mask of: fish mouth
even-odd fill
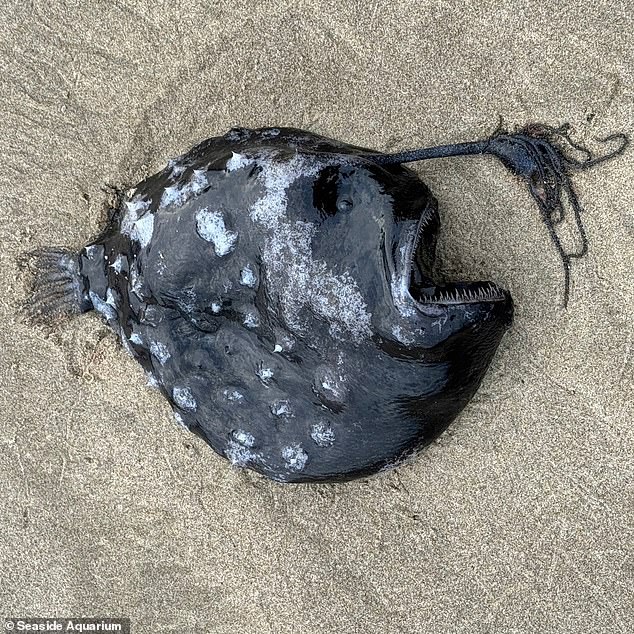
[[[509,292],[491,281],[459,282],[446,282],[439,285],[431,279],[428,273],[434,265],[436,240],[440,225],[438,214],[436,207],[428,206],[420,217],[414,229],[410,231],[401,250],[401,289],[407,288],[409,294],[421,307],[432,306],[445,307],[473,304],[505,302],[509,301]]]
[[[415,301],[423,305],[441,305],[446,306],[495,302],[501,302],[506,301],[508,293],[496,284],[488,281],[480,282],[463,282],[449,283],[442,285],[431,285],[423,287],[410,284],[410,293]]]

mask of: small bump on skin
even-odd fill
[[[299,443],[290,446],[284,447],[281,453],[287,468],[294,471],[300,471],[304,469],[308,460],[308,456]]]
[[[244,395],[237,390],[232,390],[226,389],[223,390],[223,394],[226,399],[231,402],[239,402],[244,400]]]
[[[215,314],[219,314],[222,310],[222,306],[221,304],[217,302],[213,302],[211,306],[212,312]]]
[[[253,313],[250,312],[245,315],[243,323],[246,327],[251,328],[257,328],[259,325],[259,320],[257,316]]]
[[[181,164],[175,159],[170,159],[167,163],[167,167],[170,171],[170,176],[173,180],[177,178],[186,170],[186,166]]]
[[[271,404],[271,411],[275,416],[287,418],[293,417],[293,413],[292,408],[288,400],[278,400]]]
[[[149,387],[157,389],[161,386],[159,381],[153,373],[149,372],[146,373],[147,384]]]
[[[230,439],[225,450],[225,454],[228,459],[234,466],[243,467],[257,460],[259,456],[253,452],[247,447],[240,443]]]
[[[264,367],[263,362],[260,362],[256,371],[256,374],[263,384],[268,387],[269,384],[274,375],[272,368]]]
[[[142,345],[143,341],[141,337],[138,333],[132,333],[130,337],[129,338],[130,342],[136,345]]]
[[[241,271],[240,276],[240,284],[247,287],[254,288],[257,282],[257,279],[250,265],[246,265]]]
[[[283,350],[282,346],[278,344],[276,344],[274,348],[273,352],[277,353],[281,353]]]
[[[150,343],[150,351],[151,355],[155,357],[159,362],[162,366],[171,356],[167,348],[163,343],[154,341]]]
[[[175,421],[177,425],[183,429],[188,429],[188,427],[181,416],[178,412],[173,412],[173,416]]]
[[[193,411],[197,410],[197,404],[190,389],[188,388],[174,387],[172,393],[173,399],[176,404],[183,409]]]
[[[320,422],[312,426],[310,435],[316,445],[323,448],[332,446],[335,440],[335,435],[329,423]]]
[[[252,448],[255,444],[255,439],[253,435],[243,430],[238,429],[231,432],[233,439],[238,443],[246,447]]]

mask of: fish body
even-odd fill
[[[492,283],[437,284],[431,280],[439,222],[436,199],[416,174],[402,165],[380,165],[376,153],[295,129],[266,128],[257,130],[235,129],[200,144],[127,192],[102,233],[78,252],[51,251],[43,257],[42,268],[55,273],[63,288],[58,298],[72,313],[97,309],[169,401],[179,422],[199,435],[230,462],[282,482],[349,480],[396,466],[441,433],[473,397],[512,318],[511,294]]]

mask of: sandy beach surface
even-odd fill
[[[634,44],[631,2],[492,2],[321,2],[317,0],[262,2],[4,0],[0,5],[0,431],[0,616],[128,616],[134,633],[212,633],[628,633],[634,631],[634,384],[632,360],[634,241],[634,150],[575,178],[591,245],[588,258],[574,263],[570,306],[562,309],[562,267],[524,187],[491,158],[463,158],[428,162],[415,167],[438,197],[444,224],[440,246],[441,272],[455,279],[493,279],[512,291],[517,315],[477,396],[446,433],[412,464],[380,476],[343,485],[282,486],[232,468],[195,436],[177,427],[165,399],[146,385],[144,374],[93,312],[48,331],[25,324],[17,314],[29,277],[16,265],[18,254],[41,245],[81,246],[101,228],[104,184],[134,184],[198,141],[234,126],[290,125],[384,151],[488,136],[502,115],[509,124],[571,122],[576,139],[597,148],[593,139],[619,130],[634,135]]]

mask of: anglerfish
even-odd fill
[[[437,200],[407,162],[466,154],[493,154],[526,183],[564,265],[567,302],[570,259],[585,254],[587,241],[569,174],[622,152],[628,140],[622,135],[610,136],[620,147],[598,159],[571,142],[571,149],[587,153],[575,158],[560,143],[569,140],[568,129],[533,125],[513,133],[499,131],[483,140],[389,154],[354,146],[293,128],[236,129],[204,141],[119,197],[101,234],[79,250],[47,247],[31,253],[35,289],[29,304],[31,314],[42,319],[97,310],[170,403],[178,422],[198,435],[235,466],[249,468],[280,482],[341,481],[368,475],[398,465],[436,437],[451,423],[474,395],[514,314],[511,294],[493,282],[441,282],[434,279],[435,248],[440,225]],[[564,250],[555,227],[570,206],[581,235],[581,245],[574,253]]]

